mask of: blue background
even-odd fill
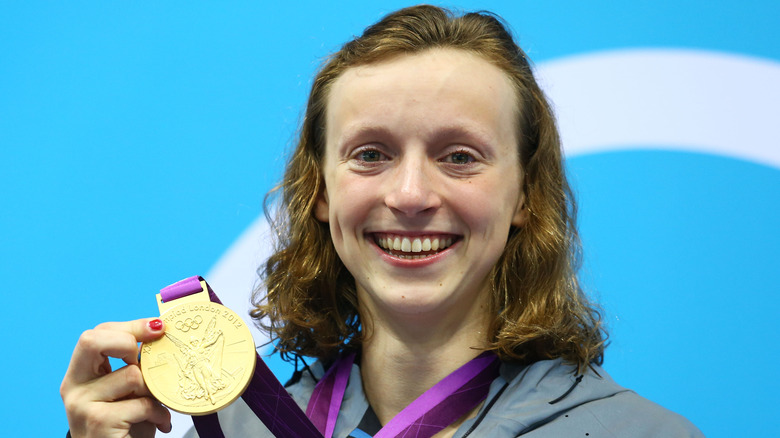
[[[0,6],[0,273],[5,316],[2,425],[7,436],[60,436],[68,428],[57,389],[79,334],[103,321],[133,319],[157,314],[153,293],[178,279],[208,271],[237,237],[261,214],[263,196],[278,178],[299,121],[312,76],[323,57],[384,14],[409,2],[288,2],[272,7],[259,2],[3,2]],[[778,413],[777,347],[780,186],[780,168],[713,155],[627,146],[630,150],[577,155],[568,164],[581,205],[581,228],[585,249],[584,283],[604,307],[613,337],[604,365],[617,381],[688,417],[709,436],[769,436]],[[616,49],[680,48],[740,54],[776,63],[780,61],[780,3],[773,1],[481,1],[466,1],[457,5],[465,10],[488,9],[503,15],[536,63]]]

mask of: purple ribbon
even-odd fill
[[[491,352],[484,352],[453,372],[424,393],[394,417],[376,434],[373,438],[408,437],[426,438],[431,437],[457,420],[479,405],[487,396],[491,383],[498,375],[500,364],[497,356]]]
[[[198,276],[194,276],[179,281],[160,290],[160,293],[162,302],[167,302],[202,291],[202,288],[200,282],[202,278]]]
[[[457,420],[479,405],[487,396],[492,381],[498,376],[500,364],[497,356],[491,352],[484,352],[447,376],[416,399],[392,419],[376,434],[373,438],[388,438],[407,437],[426,438],[431,437]],[[324,435],[327,438],[331,438],[355,355],[351,354],[339,360],[316,386],[308,405],[306,414]]]
[[[332,366],[315,387],[307,406],[306,415],[323,435],[327,438],[331,438],[333,434],[338,414],[346,389],[355,355],[355,353],[351,353]]]

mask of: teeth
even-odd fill
[[[381,236],[377,240],[377,244],[384,249],[394,251],[399,251],[405,253],[417,253],[425,251],[435,251],[442,250],[452,245],[453,241],[453,237],[443,238],[435,238],[426,237],[422,238],[418,237],[412,238],[396,236],[398,237]],[[409,259],[426,257],[426,255],[395,254],[401,258]]]

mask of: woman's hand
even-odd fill
[[[152,397],[143,379],[138,360],[138,342],[147,342],[161,337],[164,333],[163,322],[158,319],[143,319],[127,322],[111,322],[102,324],[82,334],[75,348],[60,390],[65,407],[72,438],[91,437],[153,437],[156,429],[166,433],[171,429],[170,412]],[[112,372],[108,357],[122,358],[128,365]]]

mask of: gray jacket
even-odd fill
[[[602,368],[595,366],[578,379],[573,367],[559,360],[538,361],[530,366],[502,364],[499,377],[492,383],[489,393],[478,414],[462,424],[455,434],[454,438],[475,437],[633,437],[703,437],[702,433],[686,419],[616,384]],[[363,390],[359,368],[354,364],[333,437],[345,437],[358,425],[368,406]],[[270,433],[241,399],[217,414],[226,437],[273,437]],[[314,379],[307,373],[303,373],[301,379],[286,389],[304,411],[315,384]],[[324,373],[322,366],[316,362],[310,369],[318,380]],[[198,437],[192,429],[185,437]]]

